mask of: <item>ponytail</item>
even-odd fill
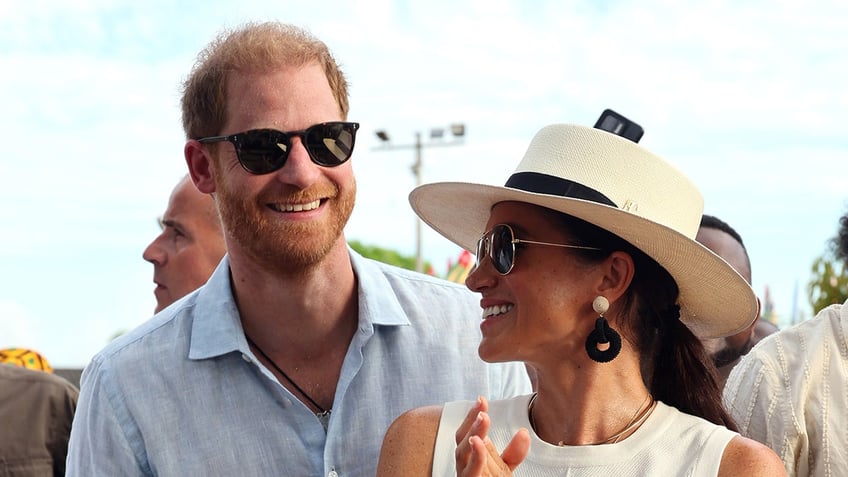
[[[722,405],[721,394],[716,370],[702,343],[679,319],[679,307],[673,304],[659,319],[659,326],[654,368],[649,388],[655,398],[675,407],[685,413],[695,415],[738,432],[736,423]]]

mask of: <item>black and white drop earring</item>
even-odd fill
[[[599,315],[595,323],[595,329],[588,335],[585,346],[588,356],[593,360],[600,363],[605,363],[611,361],[619,354],[621,347],[621,337],[609,324],[603,315],[609,308],[609,302],[604,296],[597,296],[593,302],[592,307]],[[605,350],[599,350],[598,345],[609,344]]]

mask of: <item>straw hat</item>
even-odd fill
[[[703,209],[703,198],[692,182],[673,166],[633,142],[602,130],[574,125],[550,125],[536,134],[518,167],[503,187],[459,182],[446,182],[421,185],[412,191],[409,197],[412,207],[422,220],[450,240],[467,250],[475,250],[477,240],[484,233],[492,206],[503,201],[518,201],[538,205],[574,216],[620,236],[653,258],[669,272],[678,285],[681,320],[698,338],[714,338],[737,333],[750,325],[757,316],[758,304],[751,286],[725,261],[695,240]]]

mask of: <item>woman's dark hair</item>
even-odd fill
[[[575,217],[563,214],[564,224],[572,239],[579,244],[601,248],[601,251],[578,251],[587,261],[601,261],[615,251],[622,251],[630,255],[634,261],[635,273],[624,298],[622,327],[626,329],[624,333],[641,353],[644,380],[654,398],[685,412],[737,431],[735,422],[723,406],[715,366],[700,340],[680,320],[678,301],[679,289],[671,275],[652,258],[625,240],[614,234]]]

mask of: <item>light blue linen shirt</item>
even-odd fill
[[[477,296],[461,286],[366,259],[349,250],[359,286],[359,326],[345,355],[327,432],[315,414],[285,388],[248,348],[230,285],[229,260],[225,257],[205,286],[167,308],[136,329],[115,340],[95,356],[84,372],[68,452],[67,476],[125,476],[148,475],[171,476],[374,476],[382,440],[387,427],[401,412],[414,407],[456,400],[474,400],[479,394],[498,399],[531,392],[523,363],[487,364],[478,359],[480,308]]]

